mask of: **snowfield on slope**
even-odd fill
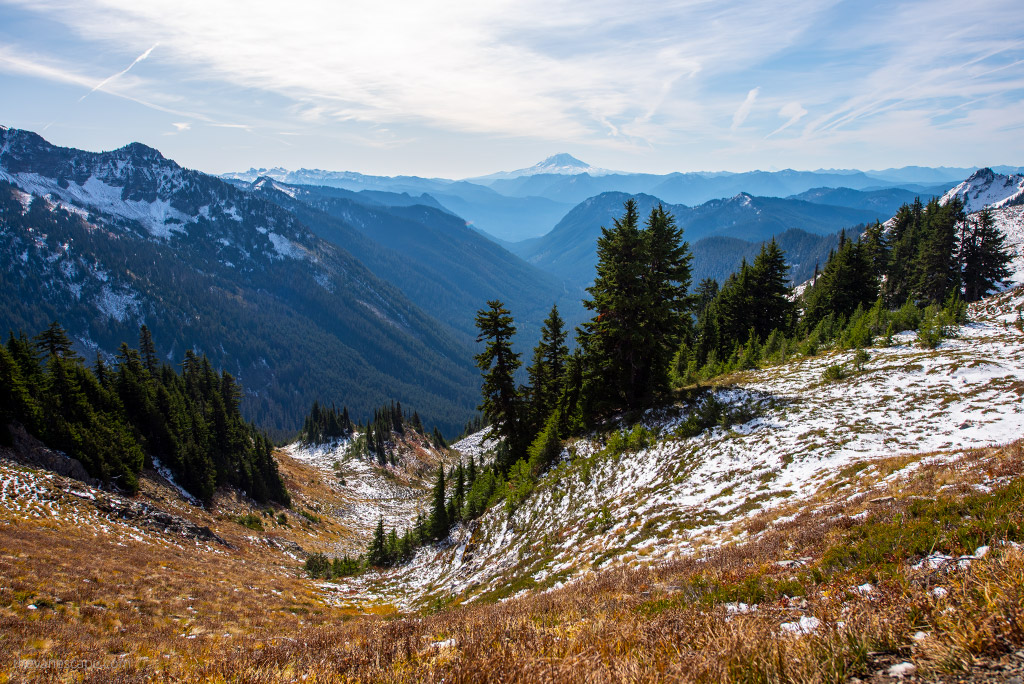
[[[673,411],[649,412],[642,423],[658,436],[653,445],[637,451],[606,455],[598,437],[568,443],[561,462],[538,486],[531,497],[510,515],[499,505],[471,524],[456,526],[446,544],[423,547],[409,565],[345,581],[350,593],[403,606],[418,605],[428,598],[503,596],[526,590],[555,586],[610,563],[652,562],[743,538],[736,524],[764,510],[809,500],[832,484],[843,468],[901,454],[909,456],[903,475],[917,467],[922,458],[944,458],[966,449],[1004,443],[1024,435],[1024,335],[1012,324],[1024,304],[1024,289],[1012,290],[971,307],[971,322],[933,351],[916,346],[913,332],[897,336],[892,346],[870,348],[870,361],[845,379],[830,384],[822,379],[826,366],[851,362],[854,352],[833,352],[735,376],[733,385],[713,389],[718,401],[755,411],[758,417],[725,430],[717,427],[687,439],[673,433],[686,417]]]

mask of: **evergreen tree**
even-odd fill
[[[6,347],[0,346],[0,445],[10,445],[13,440],[8,428],[12,423],[21,422],[29,432],[37,432],[39,428],[39,411],[38,406],[31,396],[18,363]]]
[[[668,365],[684,331],[691,302],[686,293],[690,279],[690,254],[674,219],[660,206],[653,209],[644,230],[639,229],[636,202],[630,198],[621,219],[615,219],[612,229],[603,228],[597,243],[598,265],[594,284],[586,290],[591,297],[583,304],[596,315],[584,325],[580,341],[586,358],[588,373],[599,402],[608,408],[618,407],[635,408],[666,389]]]
[[[556,410],[549,417],[543,429],[531,445],[529,449],[529,466],[533,475],[538,476],[547,470],[559,457],[562,447],[558,432],[560,420],[559,414]]]
[[[692,260],[688,244],[682,240],[682,231],[676,224],[674,219],[660,204],[652,210],[643,233],[645,297],[644,306],[646,313],[644,327],[648,337],[647,354],[646,386],[642,389],[645,398],[661,396],[668,388],[668,367],[680,341],[692,335],[690,312],[693,306],[693,298],[687,294],[691,280]]]
[[[739,270],[730,275],[723,284],[718,294],[705,310],[704,314],[698,322],[697,339],[695,347],[695,359],[698,366],[706,366],[712,358],[728,358],[748,336],[751,314],[754,309],[755,284],[751,267],[744,259],[741,263]]]
[[[878,297],[878,281],[867,252],[860,243],[842,239],[839,248],[831,254],[823,272],[817,283],[805,293],[805,312],[803,324],[805,329],[811,330],[822,320],[830,315],[848,318],[860,307],[869,307]]]
[[[368,565],[376,567],[385,567],[388,563],[387,544],[383,522],[383,518],[380,517],[373,536],[369,545],[366,556]]]
[[[476,342],[485,342],[485,349],[474,357],[483,374],[482,401],[478,408],[490,423],[494,432],[506,442],[506,455],[498,465],[499,470],[506,471],[524,452],[521,400],[516,388],[514,374],[521,364],[520,356],[512,350],[511,340],[516,331],[512,317],[499,300],[488,301],[488,308],[477,312],[476,324],[480,332]]]
[[[891,223],[890,237],[891,251],[889,256],[883,295],[889,307],[898,308],[912,297],[916,274],[917,256],[920,245],[924,210],[919,198],[915,198],[913,205],[904,205],[898,210]]]
[[[45,356],[73,359],[77,356],[72,349],[72,344],[64,329],[57,321],[53,321],[48,328],[35,337],[36,349]]]
[[[433,540],[440,540],[447,537],[450,527],[445,501],[445,478],[443,466],[439,466],[438,477],[433,490],[432,510],[429,521],[429,537]]]
[[[867,227],[861,241],[865,257],[871,265],[873,276],[877,279],[881,279],[886,273],[889,265],[890,251],[890,245],[883,226],[877,221]]]
[[[931,199],[925,210],[925,231],[917,258],[914,294],[920,303],[941,305],[951,293],[959,291],[960,285],[960,276],[956,250],[958,229],[964,218],[963,205],[958,197],[954,197],[946,206],[940,206],[937,199]]]
[[[794,307],[789,298],[788,274],[789,268],[786,262],[784,253],[773,238],[770,242],[763,244],[759,253],[752,265],[750,275],[753,282],[751,318],[750,322],[754,329],[755,336],[765,340],[773,330],[789,331],[792,327]]]
[[[553,306],[542,327],[540,340],[534,350],[533,362],[527,370],[531,392],[531,399],[529,408],[531,433],[536,432],[556,405],[562,390],[563,377],[568,356],[568,348],[565,342],[567,334],[564,328],[564,323],[559,314],[557,306]]]
[[[1005,247],[1005,237],[996,226],[992,212],[986,208],[981,211],[974,220],[964,221],[961,238],[960,257],[964,296],[967,301],[974,301],[981,298],[995,285],[1009,276],[1008,262],[1012,259]]]
[[[143,364],[150,374],[155,376],[158,369],[158,364],[156,352],[151,332],[145,324],[140,327],[139,344],[139,350]]]
[[[461,458],[455,470],[454,479],[454,490],[452,499],[454,503],[455,516],[449,516],[450,522],[454,522],[461,517],[461,512],[463,507],[465,496],[465,470]]]
[[[717,281],[711,278],[705,278],[698,284],[694,294],[694,314],[698,320],[702,317],[706,309],[715,298],[719,291],[719,285]]]

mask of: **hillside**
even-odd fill
[[[608,428],[625,436],[610,447],[609,432],[567,444],[562,464],[545,478],[528,501],[510,516],[504,509],[492,511],[472,526],[455,531],[450,548],[423,552],[413,564],[377,581],[376,591],[396,602],[424,600],[412,587],[433,586],[436,593],[466,600],[475,596],[508,595],[508,588],[550,587],[611,564],[679,558],[744,537],[742,531],[754,517],[780,517],[836,496],[854,473],[868,474],[873,460],[899,455],[899,467],[874,468],[878,482],[942,451],[951,457],[960,450],[1007,443],[1024,435],[1024,333],[1010,325],[1024,302],[1024,293],[1016,291],[974,308],[971,323],[934,352],[914,346],[912,333],[898,336],[891,347],[873,347],[870,361],[859,371],[852,370],[852,352],[834,352],[781,366],[734,375],[665,412],[650,412],[639,423],[627,422]],[[824,369],[834,364],[846,364],[850,376],[834,384],[823,380]],[[705,415],[713,427],[691,436],[685,420],[691,415]]]
[[[469,344],[476,335],[474,316],[484,301],[499,299],[516,311],[526,339],[536,339],[543,318],[556,301],[564,311],[580,310],[571,316],[574,320],[583,315],[577,297],[565,297],[561,283],[553,276],[527,263],[495,243],[467,227],[465,220],[434,207],[418,204],[382,206],[367,201],[366,191],[358,193],[327,187],[297,186],[261,179],[251,185],[253,192],[291,212],[321,238],[349,252],[381,279],[396,286],[416,305],[461,333]]]
[[[382,469],[353,454],[351,441],[314,449],[295,445],[277,455],[295,509],[263,511],[225,490],[206,511],[180,498],[169,481],[149,472],[136,502],[37,468],[45,452],[28,442],[0,456],[0,549],[2,623],[9,647],[0,655],[0,668],[26,681],[46,681],[48,663],[93,659],[104,669],[85,672],[88,680],[159,678],[289,680],[296,676],[406,681],[468,679],[569,680],[580,667],[615,679],[623,666],[642,679],[674,673],[687,681],[734,680],[739,672],[813,679],[886,674],[892,666],[930,671],[1012,672],[1003,655],[1024,645],[1024,635],[999,620],[1017,614],[1022,533],[1020,440],[1024,424],[1024,335],[1013,325],[1024,299],[1018,289],[986,300],[971,309],[972,322],[933,351],[918,349],[911,334],[898,335],[892,346],[875,346],[865,367],[832,384],[821,380],[824,367],[847,360],[848,353],[833,352],[781,366],[733,375],[665,410],[609,425],[600,433],[569,443],[561,463],[511,515],[499,505],[440,545],[424,547],[406,567],[327,582],[306,578],[299,565],[314,550],[339,556],[363,549],[378,518],[396,527],[427,506],[429,472],[458,455],[442,454],[415,438],[394,445],[403,465]],[[477,435],[454,445],[463,456],[481,457],[490,446]],[[696,430],[684,420],[695,412],[703,417]]]
[[[346,404],[359,416],[388,400],[397,399],[417,408],[428,422],[456,432],[475,407],[477,380],[468,343],[410,301],[396,287],[381,280],[344,249],[316,237],[303,222],[276,204],[210,176],[185,169],[138,143],[111,152],[95,153],[55,147],[30,132],[4,129],[0,131],[0,254],[0,329],[35,334],[58,318],[91,362],[97,351],[113,355],[122,341],[134,346],[143,322],[152,330],[159,356],[175,362],[188,349],[209,356],[216,367],[230,371],[245,386],[244,415],[278,435],[291,434],[315,398]]]

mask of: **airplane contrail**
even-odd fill
[[[159,44],[160,43],[156,43],[139,56],[125,69],[103,80],[77,101],[80,102],[93,93],[100,89],[105,85],[128,72],[131,69],[140,62],[146,59]]]

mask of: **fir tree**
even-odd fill
[[[871,265],[873,276],[878,279],[885,275],[889,266],[890,252],[890,245],[883,226],[877,220],[874,224],[867,226],[861,241],[865,257]]]
[[[63,327],[57,321],[53,321],[48,328],[36,336],[35,340],[37,349],[45,356],[57,357],[69,359],[77,358],[72,349],[72,344]]]
[[[531,432],[537,431],[555,407],[562,391],[563,377],[569,349],[565,343],[567,334],[564,328],[564,323],[559,314],[557,306],[553,306],[542,327],[540,340],[534,350],[533,362],[527,370],[531,392],[530,412]]]
[[[951,293],[960,289],[960,277],[956,251],[958,226],[964,219],[963,206],[959,198],[955,196],[946,206],[940,206],[937,199],[930,200],[925,212],[925,231],[917,258],[914,294],[920,303],[941,305]]]
[[[547,470],[557,459],[561,452],[562,447],[558,432],[560,420],[559,414],[556,410],[549,417],[544,427],[529,448],[529,466],[533,475],[538,476]]]
[[[770,242],[763,244],[759,253],[752,265],[750,274],[753,284],[752,308],[750,312],[751,322],[757,338],[765,339],[774,330],[788,331],[792,328],[794,307],[789,298],[788,274],[789,268],[785,260],[785,256],[774,237]]]
[[[1008,264],[1011,258],[1005,247],[1005,237],[996,226],[992,212],[986,208],[981,211],[974,220],[964,221],[961,238],[960,257],[964,290],[964,298],[968,301],[974,301],[981,298],[995,285],[1009,276]]]
[[[478,312],[475,323],[480,331],[477,342],[485,342],[485,349],[474,357],[483,374],[482,401],[478,408],[491,424],[495,433],[506,442],[506,457],[497,465],[503,472],[524,453],[521,401],[515,385],[514,374],[521,364],[520,356],[512,350],[511,341],[516,331],[512,317],[499,300],[488,301],[488,308]]]
[[[615,219],[612,229],[603,228],[597,243],[598,265],[594,284],[586,290],[591,297],[583,304],[596,315],[584,325],[580,341],[598,400],[608,408],[619,406],[635,408],[666,389],[668,365],[679,343],[691,304],[686,292],[690,281],[690,254],[673,219],[660,205],[652,210],[644,230],[639,229],[635,200],[629,199],[621,219]]]
[[[805,329],[813,329],[821,320],[830,315],[849,317],[859,307],[869,307],[878,296],[878,282],[867,252],[860,243],[842,239],[838,249],[831,254],[823,272],[817,283],[805,293],[805,312],[803,324]]]
[[[158,368],[158,364],[156,351],[151,332],[145,324],[140,327],[139,344],[139,351],[143,364],[150,374],[155,376]]]
[[[719,285],[717,281],[711,278],[705,278],[698,284],[694,294],[694,314],[698,320],[702,317],[706,309],[715,298],[719,291]]]
[[[429,521],[429,537],[433,540],[440,540],[447,537],[450,527],[445,501],[445,478],[443,465],[438,468],[438,477],[433,490],[432,508]]]
[[[380,517],[367,551],[367,562],[370,566],[383,567],[388,564],[388,560],[387,545],[382,517]]]

